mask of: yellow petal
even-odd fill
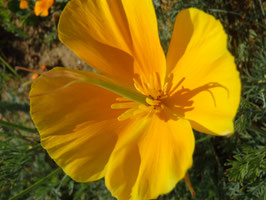
[[[167,57],[168,71],[173,77],[173,86],[180,84],[171,97],[168,103],[172,108],[176,107],[180,115],[190,120],[193,128],[202,132],[218,135],[228,135],[234,131],[233,123],[233,119],[237,111],[240,99],[240,81],[239,74],[234,63],[234,59],[227,49],[227,36],[220,22],[212,16],[207,14],[202,11],[195,9],[187,9],[178,14],[169,50]]]
[[[120,0],[92,0],[88,1],[80,0],[72,0],[66,6],[61,15],[58,28],[59,39],[84,61],[91,66],[103,74],[120,82],[133,86],[133,64],[131,39],[126,18]]]
[[[136,141],[142,133],[146,130],[149,125],[151,121],[150,117],[148,116],[134,120],[131,120],[126,129],[125,128],[121,134],[120,132],[117,144],[115,150],[110,159],[110,165],[108,166],[107,173],[105,179],[106,185],[111,192],[113,196],[118,197],[119,200],[126,200],[130,199],[130,195],[133,187],[136,181],[139,170],[140,162],[140,156],[138,148]]]
[[[28,7],[28,1],[26,0],[20,0],[20,7],[19,5],[20,9],[27,9]]]
[[[122,124],[117,121],[117,117],[124,111],[111,109],[111,104],[115,102],[118,95],[93,85],[80,81],[76,81],[77,72],[72,77],[69,69],[69,76],[62,76],[58,77],[53,75],[59,70],[55,69],[44,74],[34,81],[30,94],[30,112],[33,120],[40,134],[42,146],[46,149],[49,154],[62,169],[71,177],[75,180],[80,182],[96,180],[104,176],[107,163],[117,141],[117,133],[121,132]],[[81,77],[87,73],[79,71]]]
[[[38,16],[40,15],[44,17],[47,16],[48,16],[48,11],[52,6],[54,4],[54,0],[37,0],[35,4],[34,11],[35,15]]]
[[[136,181],[138,175],[140,163],[141,162],[138,147],[135,145],[130,144],[127,148],[124,148],[117,153],[110,160],[110,164],[105,178],[105,182],[106,186],[113,196],[120,200],[127,200],[132,199],[131,196],[132,189]]]
[[[145,199],[156,199],[161,194],[169,193],[175,186],[178,181],[184,177],[186,172],[192,165],[192,156],[194,149],[194,137],[191,126],[188,121],[181,119],[176,121],[172,120],[164,121],[156,115],[154,115],[148,119],[143,119],[147,122],[140,131],[140,134],[126,146],[123,148],[118,148],[112,155],[106,176],[106,184],[108,188],[114,196],[121,200],[126,199],[140,200]],[[138,128],[136,125],[135,129],[132,126],[131,131]],[[120,138],[118,143],[126,138]],[[129,131],[127,135],[131,135]]]
[[[135,67],[135,72],[143,76],[146,82],[151,84],[152,81],[149,75],[153,73],[158,73],[163,84],[165,76],[166,65],[165,56],[162,47],[161,48],[158,32],[158,28],[156,16],[152,1],[150,0],[134,1],[136,0],[122,0],[122,1],[127,18],[132,39],[133,46],[134,50],[134,56],[136,60]]]

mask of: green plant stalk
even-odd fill
[[[201,138],[197,140],[196,139],[196,143],[200,143],[213,137],[212,135],[208,135],[206,136]]]
[[[6,67],[7,65],[7,67],[16,77],[20,79],[20,78],[19,74],[6,62],[0,55],[0,60]]]
[[[142,104],[147,105],[146,100],[147,97],[144,95],[132,90],[128,88],[125,88],[119,85],[117,85],[107,80],[102,79],[100,76],[98,78],[95,74],[91,73],[88,73],[87,76],[82,76],[84,77],[83,81],[97,86],[101,87],[105,89],[113,92],[119,95],[127,98],[131,100]],[[88,76],[91,74],[93,76]]]
[[[5,101],[1,101],[0,104],[0,112],[2,113],[6,111],[22,111],[26,113],[30,112],[29,111],[29,105],[27,103],[21,104],[23,103],[17,103]]]
[[[0,121],[0,125],[6,127],[15,128],[21,130],[27,131],[32,133],[36,133],[38,132],[37,129],[34,129],[19,125],[8,122],[1,120]]]
[[[146,105],[148,105],[146,101],[146,96],[133,90],[114,83],[107,78],[101,75],[91,72],[86,72],[86,74],[82,74],[77,70],[67,70],[61,67],[57,67],[42,75],[40,78],[47,77],[68,77],[73,79],[74,80],[65,86],[79,82],[83,82],[87,83],[103,88],[107,90],[115,93],[121,96],[129,99],[136,102]],[[39,96],[43,94],[31,95],[30,93],[30,97]]]
[[[263,0],[258,0],[263,17],[264,15],[265,17],[264,7],[262,1]]]
[[[45,177],[41,179],[35,183],[24,190],[22,191],[18,194],[10,198],[9,200],[16,200],[20,198],[33,190],[42,184],[49,179],[58,174],[62,171],[61,168],[57,168],[57,169],[53,171]]]

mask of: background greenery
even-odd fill
[[[200,133],[195,133],[198,141],[194,155],[194,166],[189,172],[192,184],[196,192],[196,199],[210,199],[225,200],[229,199],[266,200],[266,122],[265,118],[266,108],[265,91],[266,87],[265,14],[266,3],[261,0],[175,0],[154,0],[159,26],[161,42],[166,51],[170,39],[175,17],[178,12],[185,8],[194,7],[201,9],[221,20],[224,27],[229,36],[228,46],[234,56],[241,75],[242,85],[242,98],[238,113],[235,119],[235,135],[228,137],[207,137]],[[42,148],[39,143],[39,136],[30,118],[28,95],[32,78],[32,73],[15,70],[15,66],[23,66],[29,69],[40,70],[40,59],[44,50],[51,51],[59,45],[56,28],[58,16],[68,0],[57,0],[52,8],[48,17],[44,18],[34,16],[33,11],[34,2],[30,0],[30,7],[26,10],[19,10],[19,0],[0,0],[0,92],[0,199],[36,199],[87,199],[91,200],[113,199],[104,186],[104,180],[88,183],[76,183],[61,171]],[[160,200],[193,199],[182,180],[170,194],[159,197]],[[22,192],[25,196],[15,196]]]

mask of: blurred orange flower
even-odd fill
[[[34,73],[31,77],[32,81],[33,80],[39,77],[39,74],[38,73]]]
[[[40,68],[41,70],[46,71],[47,70],[47,66],[45,65],[41,65]]]
[[[28,7],[28,1],[26,0],[20,0],[20,6],[19,4],[20,9],[27,9]]]
[[[54,4],[54,0],[37,0],[35,4],[34,11],[35,15],[38,16],[39,16],[39,15],[43,17],[48,16],[48,11],[52,6]]]
[[[101,74],[63,68],[56,68],[42,75],[34,81],[30,94],[31,116],[40,134],[42,145],[64,172],[78,182],[94,181],[104,177],[107,187],[116,198],[121,199],[143,200],[153,199],[172,190],[178,181],[184,178],[189,183],[186,173],[192,164],[195,141],[192,129],[205,133],[220,136],[231,135],[234,131],[234,119],[240,100],[240,79],[233,57],[227,49],[227,36],[220,22],[210,15],[193,8],[183,10],[177,16],[170,45],[166,57],[163,51],[158,34],[158,26],[152,0],[71,0],[62,13],[59,23],[59,39],[81,58]]]

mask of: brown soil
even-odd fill
[[[40,58],[39,65],[56,66],[63,66],[69,68],[79,69],[83,69],[88,67],[87,64],[77,57],[72,51],[62,44],[60,43],[55,47],[48,50],[49,49],[44,49],[41,53]]]
[[[53,67],[60,66],[69,68],[76,69],[88,70],[90,67],[84,62],[80,59],[69,49],[64,45],[58,41],[51,42],[51,48],[49,45],[38,42],[38,36],[34,37],[35,33],[31,39],[24,40],[19,38],[17,38],[6,32],[0,29],[0,37],[3,38],[8,36],[8,40],[4,41],[0,48],[2,47],[2,57],[13,67],[19,66],[24,67],[30,69],[39,69],[41,65],[46,65],[49,69]],[[27,74],[20,71],[19,73],[22,75]]]

